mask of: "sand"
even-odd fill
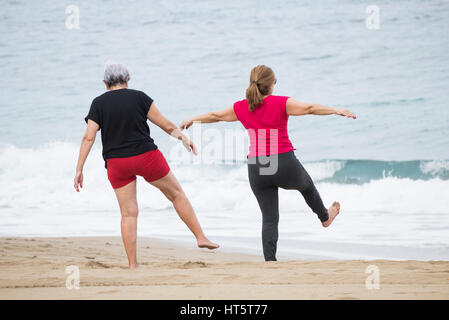
[[[70,237],[66,238],[0,238],[0,299],[449,299],[449,261],[390,261],[386,260],[364,261],[359,260],[293,261],[264,262],[261,256],[230,253],[219,249],[215,251],[195,248],[194,243],[182,243],[144,238],[138,239],[139,270],[127,270],[127,261],[120,237]],[[66,288],[66,266],[77,266],[80,274],[80,289]],[[371,264],[379,269],[379,289],[367,289],[366,280],[369,275],[365,271]]]

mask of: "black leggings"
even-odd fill
[[[278,198],[278,188],[291,189],[300,191],[309,207],[316,213],[322,222],[328,220],[328,211],[324,206],[321,198],[311,178],[302,165],[296,157],[293,151],[276,155],[253,157],[248,158],[248,175],[251,188],[258,201],[262,214],[263,221],[262,226],[262,240],[264,256],[266,261],[276,261],[276,253],[278,237],[279,207]],[[277,160],[277,168],[275,162]],[[270,165],[272,169],[268,169]]]

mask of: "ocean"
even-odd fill
[[[380,22],[375,29],[366,24],[368,2],[351,0],[335,1],[202,1],[81,1],[74,3],[44,0],[39,2],[4,1],[0,15],[0,69],[3,75],[0,79],[0,236],[75,236],[120,235],[120,214],[114,193],[106,177],[99,135],[85,166],[85,185],[81,193],[74,192],[73,182],[80,141],[86,126],[84,120],[93,98],[105,92],[102,78],[105,61],[112,59],[127,65],[131,75],[130,87],[147,93],[166,117],[178,124],[185,118],[230,106],[236,101],[243,99],[251,68],[261,63],[270,66],[278,79],[274,94],[350,110],[358,116],[356,120],[335,116],[313,116],[289,117],[289,133],[298,157],[315,182],[326,206],[337,200],[342,204],[341,214],[329,229],[323,229],[298,192],[281,190],[280,195],[280,225],[279,258],[449,260],[449,35],[449,1],[376,1]],[[261,214],[248,183],[246,165],[247,138],[240,123],[202,125],[203,135],[194,141],[202,148],[200,156],[195,158],[158,128],[150,124],[151,134],[166,157],[190,199],[208,236],[222,245],[223,249],[261,254]],[[160,192],[138,179],[139,236],[167,238],[193,242],[193,238]],[[237,148],[228,134],[246,138]],[[68,19],[79,12],[79,25]]]

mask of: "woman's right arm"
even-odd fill
[[[94,143],[95,142],[96,134],[100,127],[97,123],[90,119],[88,119],[87,127],[84,135],[82,140],[80,150],[76,167],[76,174],[74,180],[74,188],[78,193],[83,186],[83,169],[85,162]]]
[[[238,119],[235,113],[233,106],[231,106],[226,109],[223,110],[210,112],[187,120],[182,121],[181,126],[180,124],[180,129],[187,129],[195,122],[208,123],[212,123],[222,121],[230,122],[237,121]]]
[[[344,110],[332,108],[318,104],[308,103],[303,102],[295,100],[291,98],[287,98],[286,109],[288,115],[305,115],[309,114],[320,115],[327,115],[336,114],[342,116],[347,116],[345,117],[356,119],[356,116],[348,110]]]

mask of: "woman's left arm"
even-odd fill
[[[83,169],[84,165],[92,146],[95,142],[96,134],[100,127],[97,123],[90,119],[88,119],[87,128],[82,140],[76,169],[76,175],[74,179],[74,187],[77,192],[80,192],[79,188],[83,186]]]
[[[335,114],[346,117],[356,119],[356,117],[353,113],[346,109],[342,110],[328,107],[320,104],[312,103],[307,103],[292,99],[293,98],[288,98],[286,102],[286,111],[288,115],[298,116],[303,115],[311,114],[316,115],[330,115]]]
[[[151,105],[147,115],[147,118],[153,123],[158,126],[168,134],[183,142],[184,147],[189,151],[193,151],[194,154],[197,155],[197,149],[193,142],[184,134],[179,129],[179,128],[166,118],[165,118],[153,102]]]

